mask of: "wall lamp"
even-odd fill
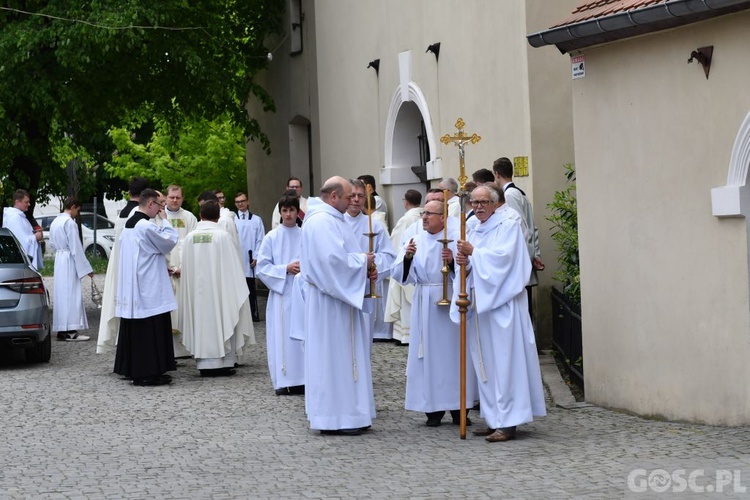
[[[688,63],[692,63],[694,59],[698,61],[703,67],[706,78],[708,79],[710,70],[711,60],[712,60],[713,46],[705,46],[697,49],[691,52],[690,57],[688,60]]]
[[[379,69],[380,59],[376,59],[371,61],[370,61],[367,67],[368,69],[372,67],[373,68],[375,69],[377,76],[379,73]]]
[[[440,46],[440,42],[438,42],[432,44],[427,47],[426,53],[430,52],[434,54],[436,58],[436,62],[439,58]]]

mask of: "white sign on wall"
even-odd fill
[[[582,53],[581,55],[571,56],[572,75],[572,79],[577,79],[585,77],[585,57]]]

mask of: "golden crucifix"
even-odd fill
[[[460,290],[459,297],[456,303],[460,313],[460,439],[466,439],[466,314],[471,303],[466,290],[466,265],[460,265]],[[455,124],[458,133],[452,135],[446,134],[439,140],[446,145],[452,143],[459,148],[459,174],[458,181],[460,187],[459,191],[461,211],[460,222],[460,239],[466,241],[466,222],[464,210],[464,202],[466,194],[465,189],[467,178],[465,171],[465,154],[464,147],[466,143],[475,144],[481,140],[480,136],[476,134],[469,135],[464,132],[465,122],[459,117]]]

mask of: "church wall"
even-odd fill
[[[536,327],[537,341],[543,348],[551,345],[552,306],[550,296],[552,286],[562,286],[551,278],[558,266],[558,252],[551,237],[550,223],[544,218],[551,214],[546,205],[552,202],[555,192],[566,188],[563,164],[574,163],[571,66],[569,57],[560,53],[554,45],[535,49],[527,44],[530,140],[529,177],[514,178],[514,183],[523,189],[532,200],[542,258],[547,270],[538,273],[539,285],[536,290]],[[544,30],[557,20],[565,18],[579,4],[579,0],[559,0],[553,3],[546,0],[526,0],[526,33],[532,33]]]
[[[264,153],[258,141],[248,143],[246,148],[248,169],[248,192],[251,212],[260,214],[267,229],[271,227],[270,215],[276,203],[285,190],[286,182],[290,176],[299,173],[290,164],[290,123],[308,120],[311,124],[313,145],[318,140],[317,121],[317,103],[311,96],[317,94],[317,76],[314,1],[302,0],[302,9],[306,15],[303,24],[303,51],[299,54],[292,56],[290,39],[284,35],[268,40],[266,44],[274,53],[267,70],[257,76],[256,81],[265,88],[274,100],[277,112],[264,112],[259,102],[252,98],[247,106],[250,114],[260,122],[261,128],[267,135],[271,143],[271,155]],[[319,148],[312,147],[314,177],[320,182],[320,163]],[[303,182],[303,197],[316,193],[319,186],[311,187],[307,176],[300,176]],[[289,27],[289,11],[285,15],[284,27]]]
[[[571,160],[570,85],[568,60],[554,49],[530,49],[524,36],[531,30],[542,29],[563,16],[577,0],[566,0],[553,7],[543,0],[481,0],[459,4],[446,0],[417,0],[409,2],[390,0],[348,2],[340,0],[302,0],[304,49],[301,55],[289,56],[289,40],[268,41],[269,48],[281,43],[268,70],[258,78],[276,100],[277,111],[274,115],[251,108],[273,143],[271,157],[261,153],[257,144],[248,144],[248,173],[252,210],[258,210],[270,228],[268,217],[290,173],[289,124],[298,115],[311,121],[315,186],[304,177],[305,194],[316,193],[321,181],[332,175],[357,176],[364,173],[378,174],[386,164],[386,128],[390,106],[400,84],[399,53],[411,50],[411,79],[424,95],[433,131],[433,158],[439,166],[430,182],[436,186],[439,176],[458,177],[458,149],[438,142],[442,135],[455,132],[454,123],[459,116],[466,120],[466,132],[482,135],[482,141],[466,148],[467,175],[480,168],[491,168],[493,160],[501,156],[529,156],[530,176],[515,179],[532,200],[547,270],[541,273],[537,309],[539,339],[549,339],[550,308],[548,294],[557,262],[544,214],[555,190],[563,188],[562,164]],[[382,186],[378,180],[378,191],[388,201],[391,226],[403,212],[402,192],[411,185]],[[436,41],[441,43],[439,60],[425,50]],[[380,58],[379,75],[367,64]]]
[[[573,82],[573,92],[578,195],[586,399],[593,403],[649,415],[726,425],[750,423],[750,387],[745,382],[750,374],[750,329],[748,292],[747,221],[743,218],[722,219],[712,216],[710,188],[725,184],[732,147],[738,129],[750,107],[748,54],[750,13],[740,13],[669,31],[584,50],[587,76]],[[699,63],[686,64],[692,50],[711,44],[715,47],[708,81]]]
[[[442,175],[458,177],[458,161],[456,147],[441,145],[438,137],[455,131],[454,124],[459,116],[467,122],[466,131],[483,136],[482,142],[467,147],[467,174],[479,168],[491,168],[493,159],[505,154],[524,154],[529,148],[526,86],[524,3],[520,1],[481,1],[458,4],[446,0],[403,2],[392,0],[372,2],[343,2],[331,0],[316,2],[317,17],[321,148],[322,167],[326,176],[335,174],[354,175],[370,173],[378,177],[378,170],[386,164],[384,131],[391,102],[400,82],[398,54],[411,49],[411,78],[425,95],[432,122],[437,150],[432,155],[442,159]],[[425,53],[427,46],[436,42],[441,42],[439,60],[431,53]],[[379,75],[365,66],[373,59],[380,59]],[[378,188],[388,201],[391,188]],[[393,196],[390,205],[400,204],[400,196]]]

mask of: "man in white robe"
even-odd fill
[[[386,317],[393,317],[397,314],[400,316],[402,321],[410,322],[412,304],[411,297],[414,293],[412,288],[412,295],[405,296],[401,301],[399,310],[393,303],[386,311]],[[404,230],[400,238],[401,242],[397,249],[406,245],[415,235],[424,230],[422,226],[421,216],[421,217]],[[431,201],[438,201],[442,204],[444,201],[444,192],[437,188],[432,188],[427,190],[425,197],[425,204]],[[450,231],[454,228],[459,228],[459,219],[448,217],[447,224]],[[413,286],[408,284],[405,288],[405,293],[409,293],[409,289]],[[410,340],[408,336],[405,344],[408,344]]]
[[[133,177],[129,183],[129,200],[120,212],[115,222],[115,240],[109,258],[102,297],[102,305],[100,313],[100,321],[97,342],[97,353],[103,353],[115,350],[118,336],[120,320],[115,314],[117,285],[119,269],[119,243],[121,234],[127,221],[138,206],[141,192],[148,187],[148,182],[143,177]]]
[[[302,181],[296,177],[290,177],[287,182],[286,186],[286,190],[293,190],[296,192],[300,202],[300,211],[298,217],[303,221],[307,212],[308,198],[302,196],[303,188]],[[278,204],[274,208],[271,217],[271,229],[274,229],[281,224],[281,216]]]
[[[13,207],[5,207],[3,211],[3,222],[2,227],[7,228],[11,231],[18,240],[31,262],[31,267],[36,270],[43,266],[42,255],[40,243],[43,239],[43,234],[41,229],[35,231],[25,214],[30,206],[30,195],[26,190],[18,189],[14,192],[13,201]]]
[[[311,429],[321,430],[324,434],[357,435],[370,426],[373,418],[371,404],[374,398],[368,350],[370,340],[362,310],[367,279],[377,277],[377,270],[372,268],[375,257],[373,253],[361,253],[344,220],[344,214],[351,200],[352,185],[343,177],[334,177],[326,181],[320,192],[320,198],[311,199],[302,229],[300,272],[305,282],[305,344],[306,410]]]
[[[88,329],[88,323],[83,301],[81,286],[81,279],[86,276],[93,277],[94,272],[84,253],[79,235],[78,226],[73,218],[77,217],[81,209],[81,204],[77,198],[69,197],[64,202],[64,212],[57,216],[50,225],[49,234],[49,243],[55,250],[53,314],[52,332],[57,332],[57,339],[63,341],[87,341],[91,337],[79,334],[77,330],[83,330]]]
[[[484,185],[472,191],[471,200],[479,223],[465,241],[458,241],[456,261],[458,265],[467,265],[467,290],[471,304],[467,317],[467,344],[471,353],[478,380],[481,415],[487,423],[487,428],[474,431],[475,435],[485,436],[488,442],[501,442],[516,438],[516,426],[533,421],[534,416],[546,416],[544,394],[533,328],[529,315],[525,288],[531,268],[531,261],[520,225],[511,218],[502,218],[494,211],[503,194]],[[456,302],[460,285],[457,273],[454,289],[454,299],[451,308],[451,319],[457,323],[461,320]]]
[[[163,218],[158,226],[151,220],[165,208],[160,202],[161,194],[151,189],[146,189],[141,193],[138,208],[128,220],[120,236],[120,254],[115,313],[120,319],[120,328],[118,338],[114,372],[131,379],[136,386],[154,386],[171,383],[171,377],[165,373],[176,369],[174,355],[170,312],[177,307],[173,293],[164,293],[172,290],[167,265],[166,255],[177,245],[178,232]]]
[[[380,298],[366,298],[365,312],[368,317],[371,339],[386,340],[392,338],[392,324],[384,322],[387,289],[383,284],[389,275],[395,255],[387,230],[378,219],[373,218],[371,227],[374,234],[373,251],[378,272],[378,279],[375,285],[375,292]],[[369,239],[370,225],[368,216],[362,211],[365,200],[365,183],[360,180],[352,180],[352,197],[344,217],[353,237],[357,242],[360,250],[364,253],[369,252]],[[370,294],[370,284],[368,283],[366,294]]]
[[[384,314],[384,321],[392,323],[392,337],[400,345],[409,345],[409,338],[411,305],[414,288],[413,284],[402,284],[398,280],[390,279],[388,289]],[[406,213],[401,217],[392,230],[390,237],[393,248],[396,252],[402,247],[404,234],[411,225],[421,220],[421,205],[422,195],[418,190],[408,189],[404,196],[404,206]]]
[[[263,239],[265,235],[265,229],[261,217],[249,211],[247,194],[243,192],[239,192],[235,197],[235,203],[238,207],[238,211],[234,220],[239,238],[245,277],[249,295],[253,322],[260,322],[260,317],[256,292],[256,274],[257,256]]]
[[[293,293],[294,279],[300,269],[300,261],[301,229],[297,224],[299,200],[296,196],[283,196],[278,203],[282,219],[282,224],[268,233],[263,240],[257,258],[257,276],[269,289],[266,313],[266,334],[267,356],[270,376],[276,395],[304,394],[304,347],[301,341],[291,339]]]
[[[240,264],[236,259],[225,257],[232,254],[234,248],[230,235],[220,228],[217,222],[220,216],[220,207],[215,201],[206,201],[200,208],[201,220],[194,231],[188,234],[183,242],[181,284],[178,297],[178,328],[182,332],[185,348],[196,358],[196,365],[202,376],[210,377],[235,375],[234,367],[242,355],[245,345],[255,344],[255,339],[248,298]]]
[[[538,231],[534,218],[532,206],[525,193],[513,183],[513,163],[509,158],[503,157],[493,162],[493,170],[497,184],[503,191],[505,202],[508,206],[518,212],[527,227],[526,241],[531,250],[532,268],[531,274],[526,288],[529,302],[529,311],[533,322],[534,316],[532,293],[532,288],[538,285],[537,271],[542,271],[545,267],[541,259],[541,254],[539,246]]]
[[[459,185],[456,180],[452,178],[443,178],[437,187],[442,190],[448,190],[448,198],[447,202],[448,206],[448,215],[451,217],[459,217],[461,214],[460,198],[457,194]]]
[[[422,220],[423,230],[418,233],[401,249],[391,271],[391,279],[416,285],[412,310],[410,343],[406,371],[406,386],[405,409],[426,413],[428,427],[439,427],[446,410],[450,410],[454,425],[460,425],[460,362],[459,327],[450,320],[449,306],[436,304],[443,298],[443,273],[444,261],[449,261],[452,275],[454,271],[453,257],[460,234],[455,228],[449,228],[446,239],[452,240],[445,249],[441,241],[444,237],[445,220],[443,203],[432,201],[425,205]],[[466,372],[467,388],[465,402],[467,408],[473,407],[477,394],[477,384],[470,357],[467,352]],[[450,278],[446,296],[452,298],[452,281]],[[467,418],[467,426],[472,423]]]
[[[178,243],[168,255],[168,267],[171,279],[173,295],[178,296],[181,280],[182,244],[187,234],[194,230],[198,223],[197,218],[190,212],[181,207],[184,199],[182,187],[178,185],[169,185],[166,190],[166,204],[165,217],[177,232],[179,236]],[[173,336],[173,345],[176,358],[191,357],[184,345],[182,334],[177,328]],[[178,325],[178,308],[172,312],[171,318],[173,326]]]

